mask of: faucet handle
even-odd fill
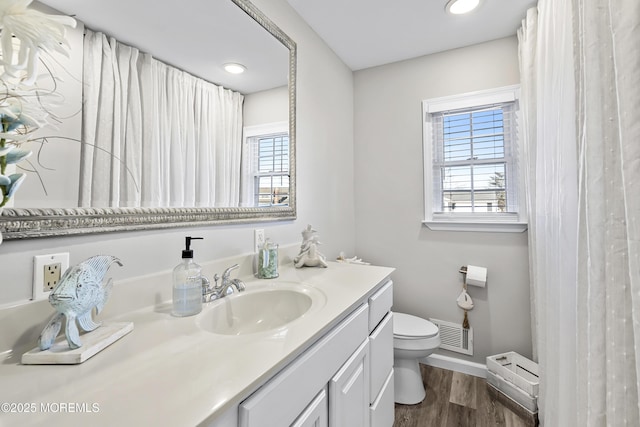
[[[228,279],[230,275],[231,271],[232,271],[239,268],[239,264],[235,264],[226,269],[223,274],[223,279]]]
[[[211,295],[214,291],[211,287],[209,279],[203,275],[202,277],[201,275],[202,291],[202,301],[203,303],[210,302],[210,299]]]
[[[209,290],[210,288],[210,283],[209,279],[205,276],[201,276],[201,277],[203,292],[205,292],[205,290]]]

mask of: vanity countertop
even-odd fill
[[[330,263],[329,269],[280,267],[280,278],[269,281],[245,277],[246,289],[269,282],[277,286],[278,281],[299,282],[320,290],[326,298],[322,305],[278,330],[238,336],[217,335],[200,329],[197,325],[198,316],[177,318],[170,315],[170,304],[166,303],[128,313],[106,321],[130,321],[135,324],[132,332],[81,365],[24,365],[10,358],[0,365],[0,426],[67,425],[113,426],[118,425],[154,425],[193,426],[212,422],[284,367],[364,300],[365,296],[392,273],[393,268],[335,263]],[[203,314],[217,304],[225,301],[221,300],[204,305]]]

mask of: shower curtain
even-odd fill
[[[205,81],[155,59],[151,56],[99,33],[86,30],[84,48],[83,140],[81,170],[80,207],[233,207],[239,205],[242,137],[242,111],[243,95]]]
[[[537,8],[529,11],[519,32],[522,97],[523,154],[527,165],[527,196],[530,213],[529,235],[535,356],[540,364],[541,378],[539,402],[541,426],[640,426],[639,390],[640,366],[640,122],[640,4],[637,0],[540,0]]]

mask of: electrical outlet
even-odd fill
[[[49,292],[53,290],[58,283],[60,279],[69,266],[69,253],[59,253],[57,254],[52,254],[36,256],[34,258],[33,290],[32,295],[32,300],[39,300],[48,298]]]
[[[60,280],[61,276],[61,263],[52,263],[44,266],[43,291],[48,292],[53,290]]]
[[[254,250],[263,247],[265,242],[265,236],[264,229],[254,229]]]

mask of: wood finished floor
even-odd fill
[[[420,364],[421,371],[426,388],[426,398],[422,403],[415,405],[395,405],[395,421],[393,427],[533,427],[537,426],[537,420],[526,411],[506,398],[487,384],[485,379]]]

